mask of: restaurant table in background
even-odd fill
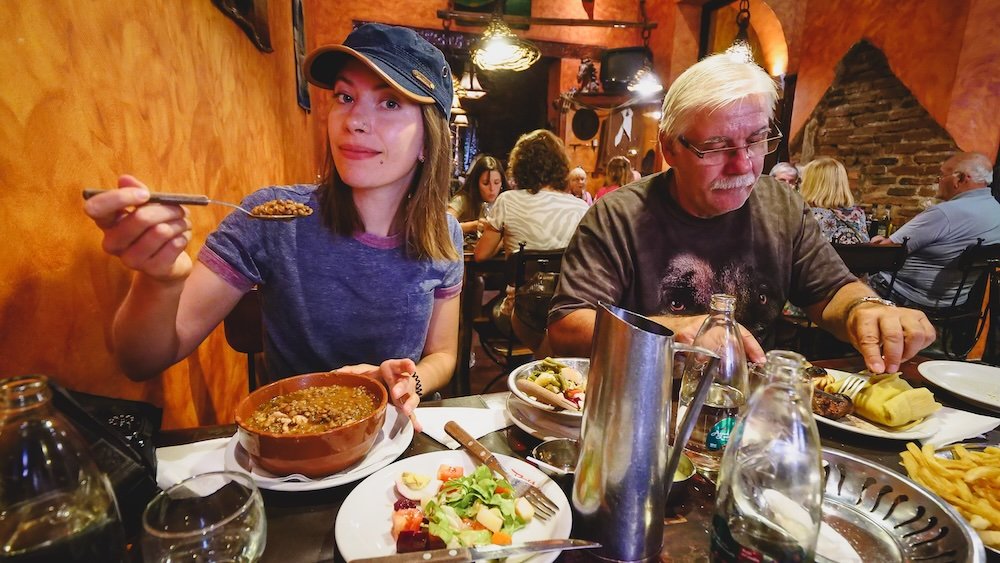
[[[464,255],[464,276],[461,297],[459,331],[459,345],[456,369],[450,385],[451,397],[462,397],[470,394],[470,372],[472,355],[473,327],[473,322],[482,311],[482,301],[483,289],[482,276],[489,274],[503,273],[505,262],[503,256],[499,255],[481,262],[476,262],[470,250],[465,250]]]
[[[334,526],[340,507],[356,483],[330,489],[305,492],[282,492],[262,490],[268,521],[267,547],[262,560],[286,563],[290,561],[344,561],[335,549]],[[668,518],[664,534],[664,545],[670,550],[661,554],[661,561],[677,562],[707,561],[709,541],[708,524],[714,504],[714,485],[696,475],[691,485],[677,506],[668,508]],[[905,448],[905,442],[863,436],[820,425],[823,446],[838,449],[880,464],[893,471],[903,473],[898,454]],[[494,452],[524,458],[539,441],[514,426],[483,436],[480,441]],[[159,446],[187,443],[208,439],[233,436],[235,425],[218,426],[160,432],[157,442]],[[423,404],[429,406],[503,408],[509,392],[452,398]],[[400,459],[428,452],[445,450],[444,446],[424,434],[417,434]],[[820,366],[854,372],[864,368],[861,357],[813,362]],[[937,400],[946,405],[981,414],[994,414],[961,401],[943,391],[935,390]],[[927,359],[918,357],[902,365],[903,377],[916,385],[925,384],[915,366]],[[583,561],[592,559],[582,552],[571,552],[559,557],[564,561]],[[993,430],[985,436],[988,443],[1000,443],[1000,430]],[[994,553],[988,553],[989,562],[1000,560]],[[569,496],[568,483],[561,483]],[[391,521],[387,513],[386,527]]]

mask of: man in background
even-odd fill
[[[962,272],[950,267],[958,256],[969,246],[982,239],[984,245],[1000,243],[1000,204],[993,198],[989,186],[993,181],[992,165],[987,157],[979,153],[964,152],[953,155],[942,164],[937,196],[942,202],[920,213],[888,237],[876,236],[871,242],[880,244],[901,243],[907,237],[908,256],[898,274],[891,292],[887,288],[892,273],[883,272],[871,278],[870,283],[879,294],[901,305],[933,308],[950,306],[961,283]],[[974,281],[965,284],[956,304],[963,304]]]
[[[800,183],[800,176],[797,167],[787,162],[779,162],[770,170],[769,175],[785,185],[789,188],[794,190],[798,190]]]

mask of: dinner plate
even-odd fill
[[[1000,411],[1000,368],[966,362],[954,361],[934,360],[918,364],[917,369],[926,380],[976,405],[995,411]]]
[[[359,558],[384,556],[396,554],[396,546],[391,534],[391,517],[394,503],[398,498],[394,488],[397,477],[404,471],[435,476],[441,464],[463,467],[468,475],[478,466],[469,455],[461,451],[442,451],[423,454],[400,460],[376,472],[357,485],[344,501],[339,511],[335,525],[335,538],[337,549],[344,560],[349,561]],[[535,517],[522,529],[513,534],[513,543],[547,539],[565,539],[569,537],[572,523],[571,509],[567,498],[558,485],[536,468],[521,460],[501,454],[495,454],[502,466],[509,472],[535,483],[560,508],[555,516],[546,522]],[[537,554],[529,558],[508,558],[507,561],[529,561],[533,563],[547,563],[555,560],[559,552]]]
[[[558,438],[580,439],[581,430],[579,425],[564,425],[550,418],[544,413],[525,404],[513,395],[509,395],[506,403],[508,411],[514,424],[533,437],[543,440]]]
[[[898,440],[921,440],[933,436],[940,428],[940,421],[936,412],[918,424],[906,430],[900,431],[892,431],[876,425],[858,416],[851,414],[837,420],[830,419],[814,413],[815,419],[823,424],[854,433],[874,437]],[[835,377],[839,380],[849,375],[857,375],[833,369],[826,369],[827,373]]]
[[[329,488],[353,482],[369,475],[391,463],[401,455],[409,445],[413,436],[413,426],[409,423],[402,424],[402,428],[394,430],[396,422],[402,415],[396,407],[388,405],[384,423],[371,448],[364,458],[355,464],[336,473],[322,478],[312,479],[302,476],[277,476],[251,463],[250,456],[240,444],[235,434],[227,445],[225,453],[225,468],[250,474],[259,488],[280,491],[309,491]]]

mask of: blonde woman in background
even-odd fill
[[[805,166],[801,187],[801,194],[809,206],[825,237],[832,243],[845,244],[857,244],[869,242],[866,215],[862,208],[856,205],[850,188],[846,169],[838,160],[828,157],[818,157]]]
[[[630,162],[625,156],[617,156],[610,159],[606,167],[605,185],[595,194],[595,200],[600,198],[624,185],[633,182],[632,166]]]
[[[592,195],[586,190],[586,171],[581,167],[574,167],[569,173],[567,181],[569,192],[578,198],[582,199],[588,206],[593,205],[594,199]]]

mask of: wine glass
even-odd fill
[[[483,202],[480,211],[479,217],[480,223],[477,227],[477,238],[482,236],[483,229],[481,221],[489,217],[491,210],[494,204],[490,202]]]
[[[143,515],[142,552],[145,563],[163,563],[173,561],[200,562],[230,562],[249,563],[257,561],[263,553],[266,541],[266,521],[261,494],[249,475],[240,472],[223,471],[195,475],[159,493],[147,506]]]

